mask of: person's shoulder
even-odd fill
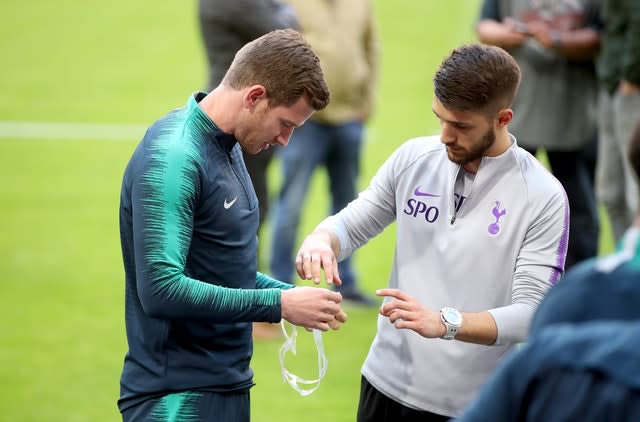
[[[516,146],[514,150],[520,173],[530,197],[535,200],[539,200],[543,198],[559,198],[567,202],[566,194],[562,185],[549,169],[542,164],[538,159],[527,151],[520,147]]]
[[[157,145],[162,140],[166,140],[169,135],[173,135],[178,125],[179,120],[178,118],[184,109],[182,108],[178,108],[170,111],[166,114],[152,123],[147,129],[142,140],[144,144],[148,146],[153,145]]]
[[[409,166],[419,161],[428,156],[436,155],[443,151],[443,146],[438,136],[423,136],[409,139],[399,146],[394,152],[390,158],[394,162],[403,164]]]
[[[437,136],[424,136],[409,139],[396,148],[386,160],[381,169],[387,172],[391,172],[397,176],[406,172],[411,169],[421,165],[434,166],[439,166],[442,159],[443,146]],[[445,159],[447,154],[444,154]]]
[[[399,150],[410,152],[425,153],[429,153],[437,151],[441,151],[443,149],[443,145],[438,135],[434,135],[430,136],[424,136],[412,138],[406,141],[400,146]]]
[[[528,344],[531,348],[531,353],[544,355],[542,361],[549,363],[554,361],[559,365],[596,367],[612,369],[617,365],[625,366],[623,362],[615,360],[626,357],[633,358],[626,362],[633,368],[628,372],[634,376],[626,381],[639,385],[640,381],[637,377],[640,373],[640,362],[637,358],[637,349],[640,345],[640,327],[636,321],[606,320],[598,320],[578,324],[572,323],[561,323],[546,327],[537,334],[529,339]],[[625,378],[623,370],[616,375]],[[608,359],[618,356],[613,362]]]
[[[611,332],[607,332],[607,328],[627,324],[619,321],[593,321],[584,323],[564,322],[547,326],[534,333],[528,340],[525,349],[529,355],[535,355],[540,361],[549,366],[556,366],[579,360],[575,352],[591,347],[600,343],[600,338],[604,336],[609,336]],[[571,356],[565,356],[568,352]]]
[[[550,170],[543,165],[536,157],[521,147],[517,146],[513,149],[522,175],[526,178],[530,178],[536,180],[541,179],[546,183],[554,182],[553,184],[557,183],[557,179],[553,175]]]
[[[211,130],[207,127],[203,129],[202,122],[198,120],[197,116],[194,117],[193,109],[187,106],[173,110],[152,124],[147,131],[142,141],[144,149],[148,150],[149,159],[162,165],[166,162],[181,163],[191,165],[202,161],[202,148],[208,137],[201,135],[205,130]]]
[[[640,328],[636,322],[598,321],[581,324],[562,324],[549,327],[529,340],[525,347],[511,359],[510,370],[511,381],[508,387],[513,388],[516,379],[527,384],[521,391],[520,406],[529,408],[529,415],[535,420],[547,420],[555,414],[566,414],[567,403],[571,403],[571,413],[575,420],[592,419],[605,421],[613,409],[619,416],[616,420],[637,421],[639,406],[629,406],[638,401],[640,384],[640,361],[637,357],[640,344]]]

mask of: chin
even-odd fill
[[[449,160],[457,164],[460,164],[461,161],[464,161],[464,157],[460,156],[461,155],[456,155],[453,151],[449,150],[448,149],[447,153]]]

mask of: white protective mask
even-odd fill
[[[320,385],[320,383],[326,374],[328,366],[328,360],[324,350],[321,331],[316,329],[312,330],[314,340],[318,354],[318,367],[319,375],[317,379],[311,380],[306,380],[288,371],[285,366],[285,354],[289,351],[296,356],[296,347],[297,327],[292,324],[291,336],[287,332],[284,319],[281,322],[281,327],[285,337],[285,343],[280,347],[279,355],[282,377],[288,384],[302,396],[307,396],[314,392]]]

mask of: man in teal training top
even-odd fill
[[[294,324],[313,329],[336,329],[347,319],[340,307],[341,295],[328,289],[291,286],[257,272],[257,251],[258,202],[243,161],[241,150],[254,154],[273,145],[286,146],[293,130],[303,124],[313,113],[327,106],[329,95],[318,59],[306,41],[294,30],[280,30],[271,32],[247,44],[239,51],[221,84],[209,94],[195,92],[184,107],[171,112],[150,127],[135,151],[126,169],[121,190],[120,229],[126,279],[126,326],[129,350],[125,357],[118,404],[124,421],[210,420],[239,422],[249,420],[249,390],[253,384],[253,373],[249,365],[252,353],[252,321],[278,322],[283,318]]]

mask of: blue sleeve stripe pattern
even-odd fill
[[[272,288],[286,290],[296,287],[292,284],[291,284],[280,281],[258,271],[256,279],[256,284],[258,289],[268,289]]]
[[[146,260],[151,272],[152,279],[159,280],[159,290],[182,275],[190,242],[193,216],[191,203],[196,194],[196,187],[194,181],[197,177],[197,168],[199,148],[192,142],[184,142],[182,136],[175,136],[175,131],[183,128],[173,126],[183,121],[174,118],[167,122],[165,127],[161,128],[158,138],[150,141],[150,167],[144,176],[143,183],[147,193],[144,203],[146,226],[145,230],[146,244]]]
[[[145,262],[152,287],[150,303],[168,300],[173,307],[158,303],[155,311],[167,316],[193,315],[193,308],[200,308],[203,316],[226,321],[235,314],[241,320],[250,319],[250,312],[253,306],[263,307],[280,306],[280,290],[251,290],[227,288],[207,283],[185,276],[184,271],[193,229],[193,212],[198,192],[199,169],[201,165],[199,140],[205,139],[200,132],[206,129],[196,121],[186,126],[179,112],[166,120],[154,139],[150,140],[150,165],[143,177],[145,232]],[[190,307],[185,310],[182,305]]]
[[[154,407],[151,416],[152,422],[172,422],[176,421],[187,422],[196,422],[199,420],[198,413],[198,402],[202,395],[201,393],[190,391],[171,394],[169,394],[159,399],[157,403]]]

